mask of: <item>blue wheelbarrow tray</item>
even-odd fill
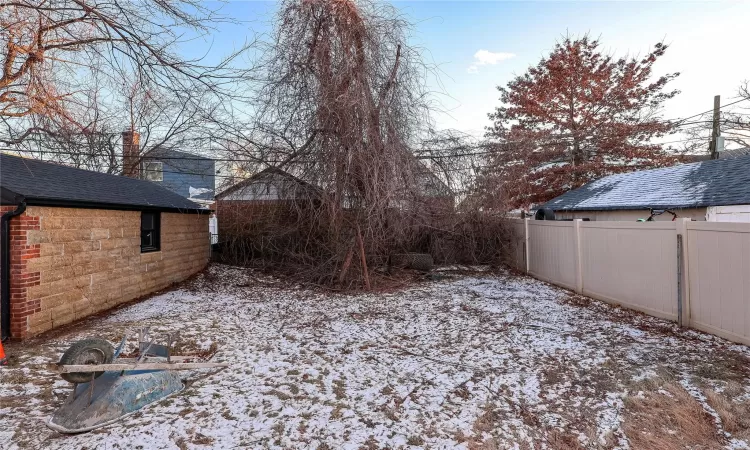
[[[77,384],[64,404],[55,412],[47,423],[49,427],[59,432],[69,434],[86,432],[115,422],[149,404],[182,390],[185,386],[176,372],[169,370],[132,370],[130,371],[107,371],[91,382]]]

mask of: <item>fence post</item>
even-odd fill
[[[687,223],[692,219],[686,218],[681,218],[676,221],[677,261],[677,296],[678,326],[689,326],[690,319],[690,300],[689,285],[688,244]]]
[[[579,294],[583,294],[583,283],[582,264],[581,241],[581,227],[582,219],[575,219],[573,222],[574,242],[575,282],[575,292]]]
[[[525,258],[525,272],[528,274],[530,271],[530,257],[529,234],[529,224],[530,218],[524,218],[524,236]]]

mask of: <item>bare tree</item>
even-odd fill
[[[477,174],[487,165],[487,156],[489,152],[486,145],[471,135],[455,130],[443,130],[435,131],[431,130],[414,151],[414,153],[422,162],[427,170],[436,176],[449,187],[452,193],[456,194],[458,198],[462,198],[469,194],[475,186]]]
[[[157,157],[158,150],[177,149],[210,156],[213,152],[209,144],[222,136],[217,122],[227,119],[217,110],[222,101],[209,94],[191,91],[169,90],[157,87],[145,88],[140,82],[131,80],[127,74],[122,74],[122,82],[112,88],[98,84],[98,80],[92,80],[86,91],[80,92],[78,96],[82,101],[71,110],[77,123],[63,122],[55,125],[48,116],[34,116],[30,119],[41,128],[55,131],[51,133],[34,133],[14,146],[15,150],[38,159],[55,161],[82,168],[116,174],[125,173],[125,159],[129,161],[131,172],[140,167],[144,161]],[[139,143],[126,158],[123,152],[122,132],[131,130],[137,132],[140,138]],[[192,166],[189,161],[174,160],[169,165],[174,169],[184,165],[188,173]],[[137,176],[136,172],[127,175]]]
[[[244,47],[217,63],[207,65],[200,60],[185,59],[178,54],[177,47],[188,40],[207,35],[215,25],[231,21],[198,0],[157,0],[142,2],[122,0],[16,0],[0,3],[0,41],[4,47],[0,85],[0,119],[3,125],[0,141],[6,145],[18,143],[33,135],[64,133],[75,127],[84,133],[91,131],[84,113],[90,110],[92,79],[97,78],[99,85],[109,83],[109,90],[117,85],[119,74],[126,73],[146,90],[167,89],[172,92],[238,97],[237,81],[248,75],[248,71],[236,66],[234,62]],[[105,101],[101,96],[96,102]]]
[[[721,133],[725,140],[737,147],[744,148],[750,150],[750,81],[745,81],[738,90],[738,98],[733,108],[723,114],[721,122]]]
[[[742,149],[746,152],[750,152],[750,81],[745,81],[737,90],[737,97],[731,99],[720,108],[719,124],[720,132],[725,142],[725,149],[732,150]],[[682,153],[692,157],[699,156],[707,157],[709,153],[709,147],[712,131],[712,111],[707,111],[701,114],[690,118],[686,126],[680,129],[684,138],[672,144],[675,149]]]

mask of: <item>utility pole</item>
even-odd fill
[[[719,128],[720,114],[720,95],[716,95],[714,98],[714,106],[713,113],[712,130],[711,139],[709,145],[709,149],[710,159],[719,159],[719,150],[718,141],[720,132]]]

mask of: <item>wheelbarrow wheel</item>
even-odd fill
[[[114,348],[108,341],[98,338],[88,338],[83,340],[76,342],[67,349],[62,356],[59,363],[61,365],[89,365],[108,364],[112,362],[114,355]],[[65,380],[72,383],[84,383],[89,382],[105,373],[101,371],[99,372],[82,372],[62,373],[61,377]]]

